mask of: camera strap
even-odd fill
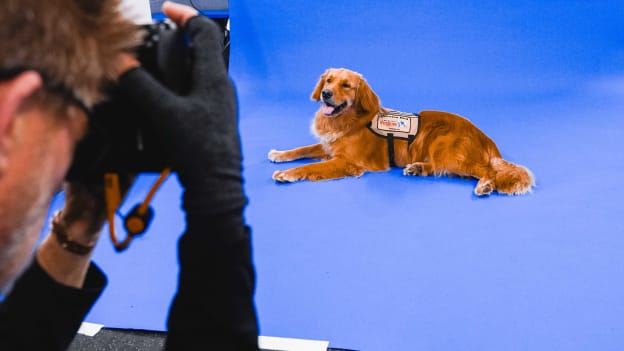
[[[137,205],[126,215],[122,216],[127,235],[123,241],[118,241],[115,231],[115,217],[121,204],[121,192],[119,182],[119,174],[115,173],[107,173],[104,175],[105,189],[105,196],[110,238],[116,251],[120,252],[126,249],[134,237],[145,232],[154,216],[154,210],[149,204],[158,189],[166,179],[170,173],[170,169],[167,168],[161,172],[160,176],[150,189],[143,202]]]

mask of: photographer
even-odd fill
[[[3,0],[0,4],[0,41],[4,47],[0,54],[0,287],[8,294],[0,306],[0,350],[62,350],[67,348],[82,320],[105,286],[107,278],[89,259],[105,217],[101,185],[73,182],[66,186],[66,204],[53,220],[51,232],[32,255],[32,249],[46,217],[48,206],[69,168],[75,146],[85,133],[89,108],[102,100],[102,88],[107,81],[117,80],[116,94],[122,94],[141,108],[140,123],[149,124],[165,147],[166,155],[184,188],[183,203],[187,227],[178,245],[180,268],[178,289],[169,313],[167,350],[215,349],[222,350],[257,350],[257,323],[253,303],[254,279],[249,232],[242,215],[246,202],[242,187],[240,143],[238,133],[235,93],[221,57],[222,34],[217,25],[185,6],[166,3],[162,10],[190,36],[194,60],[191,92],[185,96],[176,96],[154,80],[127,51],[139,44],[136,29],[120,16],[115,0],[50,0],[44,4],[35,0]]]

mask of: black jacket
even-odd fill
[[[180,267],[179,286],[169,314],[166,350],[257,350],[258,327],[253,300],[255,280],[251,251],[250,229],[244,223],[241,209],[230,213],[213,216],[187,216],[187,229],[178,244]],[[16,282],[11,292],[0,305],[0,351],[66,350],[71,343],[82,321],[105,287],[108,279],[94,263],[90,265],[83,289],[67,287],[56,282],[34,261]]]
[[[51,350],[64,350],[68,348],[85,316],[100,295],[106,284],[106,278],[99,268],[92,263],[89,268],[84,286],[81,290],[65,286],[55,282],[41,267],[34,259],[31,264],[16,282],[12,290],[0,306],[0,350],[12,351]]]

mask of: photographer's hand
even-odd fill
[[[163,12],[174,22],[181,28],[184,28],[189,19],[198,15],[198,11],[193,8],[183,5],[169,1],[165,1],[162,6]]]
[[[50,233],[38,249],[36,256],[41,267],[56,281],[64,285],[81,289],[90,263],[91,251],[98,239],[101,227],[104,223],[105,215],[102,191],[93,190],[87,186],[79,184],[68,185],[65,188],[65,203],[62,211],[58,212],[53,219],[53,227]],[[71,251],[63,244],[64,240],[69,240],[77,245],[86,248],[84,253],[80,254]]]
[[[123,53],[118,56],[117,60],[115,76],[114,78],[117,79],[125,73],[131,69],[139,67],[140,63],[135,56],[129,53]]]
[[[132,69],[121,76],[119,83],[119,92],[139,107],[142,113],[138,116],[143,124],[150,126],[166,151],[166,158],[177,173],[186,191],[186,197],[192,188],[194,195],[191,200],[185,197],[184,204],[187,215],[192,218],[195,212],[202,214],[218,214],[242,208],[246,202],[242,188],[240,143],[238,134],[237,103],[234,88],[229,78],[223,58],[223,34],[217,24],[205,17],[196,16],[188,20],[185,28],[191,39],[193,59],[191,92],[184,96],[177,95],[162,85],[143,69]]]

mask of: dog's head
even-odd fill
[[[378,97],[370,87],[361,74],[344,68],[330,68],[321,76],[312,94],[311,98],[316,101],[321,101],[321,113],[326,117],[336,117],[355,107],[355,112],[359,114],[370,112],[376,113],[379,108],[380,102]]]

